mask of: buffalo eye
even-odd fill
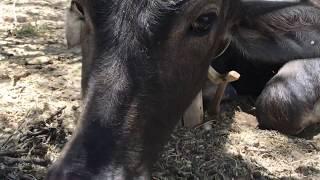
[[[209,14],[204,14],[200,16],[191,24],[190,28],[190,32],[195,35],[200,36],[207,34],[211,29],[216,20],[217,16],[215,13],[207,13]]]
[[[84,20],[84,11],[81,5],[78,1],[73,0],[71,3],[71,6],[70,10],[78,14],[80,16],[78,17]]]

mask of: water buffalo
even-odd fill
[[[285,64],[273,78],[269,81],[259,97],[257,101],[257,117],[259,122],[259,126],[270,129],[275,129],[287,134],[296,135],[310,125],[320,122],[320,58],[314,59],[292,61]]]
[[[67,24],[79,23],[75,27],[80,27],[78,39],[72,31],[66,35],[76,42],[69,42],[69,45],[81,44],[83,59],[82,77],[83,109],[77,128],[72,137],[65,147],[60,158],[50,169],[47,176],[47,180],[144,179],[150,179],[150,168],[155,161],[164,145],[168,140],[171,132],[187,107],[199,91],[205,82],[210,61],[224,46],[228,29],[232,27],[239,15],[246,16],[241,10],[245,9],[252,15],[256,15],[293,3],[298,3],[298,0],[265,0],[168,0],[72,0],[69,12],[70,20],[75,20]]]
[[[320,122],[320,118],[317,111],[320,97],[319,80],[319,59],[311,59],[320,57],[320,11],[319,6],[312,4],[304,4],[281,9],[263,15],[256,18],[244,19],[237,25],[243,27],[234,29],[231,46],[221,58],[214,62],[213,66],[221,71],[237,70],[241,75],[241,79],[232,84],[239,95],[248,95],[259,96],[256,104],[257,108],[256,113],[260,128],[274,129],[287,134],[296,135],[309,125]],[[298,60],[291,63],[285,63],[293,60]]]

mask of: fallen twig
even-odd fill
[[[265,153],[269,153],[272,151],[270,150],[260,149],[253,147],[246,147],[248,146],[244,147],[244,150],[248,151],[259,152]]]
[[[10,141],[14,135],[15,136],[17,133],[18,132],[22,129],[22,128],[28,121],[27,122],[27,118],[24,118],[23,122],[19,124],[19,125],[16,131],[9,136],[8,137],[1,146],[0,150],[1,149],[4,148]],[[30,110],[27,112],[25,117],[28,117],[31,111]]]
[[[30,180],[37,180],[37,178],[29,174],[23,174],[22,176],[21,174],[21,179]]]
[[[62,106],[64,107],[59,108],[46,119],[45,118],[45,122],[51,121],[53,119],[55,119],[53,118],[61,114],[64,109],[66,109],[66,106]]]
[[[20,158],[4,157],[0,157],[0,161],[4,163],[5,164],[10,165],[20,163],[24,163],[33,164],[46,167],[47,165],[51,163],[50,160],[45,160],[33,158],[32,159],[30,158],[26,159]]]
[[[24,78],[30,75],[31,75],[31,73],[27,71],[28,72],[23,72],[19,74],[15,75],[11,77],[12,82],[12,86],[16,86],[17,82],[22,78]]]
[[[19,154],[24,154],[28,152],[27,150],[16,150],[14,151],[0,151],[0,157],[3,156],[13,156],[18,154],[21,155]]]

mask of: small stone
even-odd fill
[[[212,130],[212,124],[211,123],[207,123],[203,125],[203,129],[206,131],[208,131]]]
[[[44,56],[40,56],[33,59],[29,60],[27,60],[27,64],[30,65],[40,65],[47,64],[51,64],[52,62],[49,58],[49,57]]]

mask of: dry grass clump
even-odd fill
[[[51,156],[52,152],[58,153],[58,151],[66,141],[67,136],[71,133],[65,130],[62,123],[62,119],[60,117],[66,107],[64,106],[53,111],[48,108],[50,107],[36,108],[31,109],[26,115],[24,120],[20,122],[18,128],[10,130],[8,127],[6,130],[7,132],[11,131],[10,133],[2,132],[0,130],[0,179],[41,179],[49,164],[51,164]]]
[[[227,111],[220,116],[210,121],[212,129],[206,130],[206,128],[189,129],[179,128],[175,131],[161,158],[155,168],[154,179],[253,179],[320,179],[320,139],[316,136],[311,139],[287,136],[274,131],[261,130],[243,124],[243,120],[250,121],[256,120],[254,116],[242,111],[242,109],[253,111],[251,100],[245,99],[239,99],[227,104]]]
[[[39,32],[38,28],[37,27],[30,24],[26,24],[24,25],[23,25],[20,27],[16,29],[15,33],[18,38],[25,37],[29,37],[38,36]]]

